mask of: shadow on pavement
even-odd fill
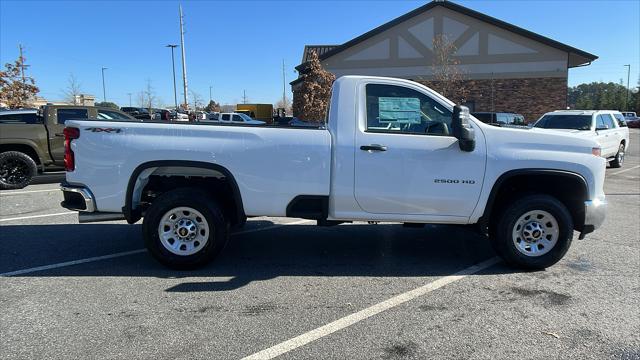
[[[240,288],[252,282],[284,276],[354,276],[363,277],[434,276],[447,275],[495,256],[487,239],[463,227],[451,226],[427,226],[423,228],[404,228],[400,225],[343,225],[329,228],[310,225],[292,225],[232,236],[230,244],[212,264],[196,271],[178,271],[165,268],[145,253],[106,260],[19,275],[25,277],[62,276],[102,276],[188,278],[192,281],[179,284],[165,290],[171,292],[227,291]],[[0,255],[0,272],[4,272],[144,248],[140,225],[112,224],[63,224],[57,225],[10,225],[0,227],[0,246],[5,250]],[[273,225],[269,221],[249,221],[245,230]],[[197,277],[221,277],[229,280],[197,282]],[[489,273],[512,271],[498,266],[488,269]]]
[[[47,184],[60,183],[65,180],[65,173],[66,172],[63,171],[59,172],[46,172],[38,175],[34,177],[31,183],[32,185],[39,184]]]

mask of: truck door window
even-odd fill
[[[367,132],[377,132],[398,133],[432,135],[449,136],[451,132],[451,122],[452,112],[425,94],[415,90],[400,86],[376,84],[367,84],[366,88]]]
[[[616,119],[618,123],[619,127],[627,127],[625,119],[623,115],[621,114],[614,114],[614,116]]]
[[[87,109],[67,109],[61,108],[63,109],[57,109],[57,122],[60,124],[64,124],[66,120],[75,119],[85,119],[89,118]]]
[[[230,115],[228,114],[224,114],[221,116],[221,120],[224,121],[230,121]]]
[[[31,124],[35,124],[39,123],[38,115],[35,113],[20,113],[16,114],[6,114],[0,115],[0,123],[18,123]]]
[[[232,121],[237,122],[243,122],[243,118],[241,116],[237,115],[233,115],[232,120]]]

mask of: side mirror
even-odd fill
[[[459,140],[459,146],[462,151],[470,152],[475,149],[475,133],[470,124],[470,114],[468,108],[460,105],[456,105],[453,110],[452,121],[452,129],[453,135]]]
[[[596,131],[607,130],[609,129],[609,126],[607,125],[603,125],[601,126],[596,128]]]

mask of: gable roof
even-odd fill
[[[437,6],[440,6],[463,14],[498,27],[552,47],[569,53],[569,67],[575,67],[584,65],[596,60],[598,56],[554,40],[495,18],[465,7],[446,0],[434,0],[412,11],[390,21],[357,37],[338,46],[332,45],[315,45],[305,46],[305,52],[303,55],[303,62],[295,68],[299,71],[304,70],[307,59],[307,48],[311,49],[315,47],[331,47],[331,49],[318,54],[321,61],[326,59],[344,50],[364,41],[389,29],[407,20],[423,13]]]
[[[319,57],[341,45],[305,45],[305,46],[302,59],[301,64],[307,62],[309,59],[311,52],[314,51],[318,54]]]

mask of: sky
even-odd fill
[[[299,64],[305,44],[341,44],[424,4],[429,1],[130,1],[22,1],[0,0],[0,63],[13,62],[18,56],[18,44],[24,45],[29,75],[34,77],[43,97],[49,100],[62,100],[71,73],[78,80],[84,93],[93,94],[99,102],[103,99],[101,68],[105,66],[106,99],[122,106],[129,105],[129,92],[135,107],[137,95],[150,83],[159,100],[166,105],[172,105],[174,100],[170,49],[166,45],[180,43],[178,8],[182,4],[185,20],[185,45],[189,92],[194,91],[207,102],[211,85],[213,99],[224,104],[241,103],[245,91],[248,102],[275,103],[283,96],[282,63],[284,59],[287,97],[291,98],[289,82],[298,77],[293,68]],[[569,85],[598,81],[627,82],[627,64],[631,65],[631,88],[638,85],[640,61],[640,0],[604,1],[537,1],[461,0],[456,3],[599,56],[592,65],[569,70]],[[182,97],[180,47],[175,53],[179,104]]]

